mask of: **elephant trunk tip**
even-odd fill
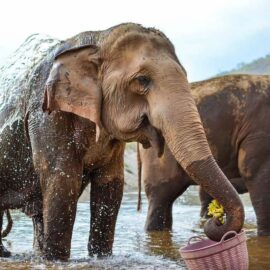
[[[230,231],[240,232],[243,226],[245,217],[244,208],[241,200],[238,194],[227,178],[218,166],[216,162],[212,156],[203,161],[197,161],[191,164],[186,170],[191,172],[190,174],[194,176],[194,180],[198,182],[201,186],[208,194],[219,202],[224,208],[226,215],[226,219],[224,224],[220,224],[216,218],[209,219],[205,224],[204,231],[208,238],[215,241],[220,241],[224,234]]]
[[[204,226],[204,231],[208,238],[214,241],[220,241],[224,234],[230,231],[234,231],[238,234],[240,232],[243,226],[244,222],[244,209],[242,203],[240,205],[236,206],[233,208],[233,212],[229,214],[226,216],[226,220],[224,224],[221,224],[216,218],[212,218],[207,221]]]

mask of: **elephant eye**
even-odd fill
[[[136,78],[142,87],[143,86],[144,88],[148,88],[150,84],[151,80],[149,77],[142,75],[143,76],[139,76]]]

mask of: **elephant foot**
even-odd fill
[[[172,229],[172,204],[168,205],[164,203],[159,203],[158,205],[152,202],[149,206],[147,217],[145,225],[145,229],[147,232],[158,231],[171,231]]]
[[[92,257],[97,256],[97,258],[104,258],[108,257],[112,255],[112,251],[111,250],[109,251],[104,251],[93,249],[89,249],[88,252],[89,256]]]
[[[40,215],[33,215],[32,218],[34,231],[34,235],[33,248],[36,255],[40,255],[42,254],[44,238],[43,218],[42,214],[38,214]]]
[[[11,252],[6,249],[3,244],[0,244],[0,257],[10,257],[11,256]]]
[[[37,256],[42,256],[42,250],[38,245],[37,247],[34,243],[33,248],[34,254]]]
[[[47,261],[60,261],[64,262],[68,261],[69,257],[65,256],[60,256],[55,254],[49,253],[48,254],[44,253],[43,252],[42,257],[43,259]]]
[[[70,256],[60,252],[48,252],[44,251],[46,252],[42,252],[42,257],[44,260],[51,261],[60,261],[64,262],[68,261],[69,257]]]
[[[42,257],[44,260],[51,261],[61,261],[65,262],[69,260],[70,254],[69,250],[68,250],[64,248],[60,248],[56,243],[56,245],[50,244],[49,246],[47,242],[46,244],[44,244],[42,252]]]

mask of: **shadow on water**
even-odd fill
[[[117,223],[114,247],[114,255],[110,258],[101,260],[94,258],[89,258],[87,254],[87,241],[88,237],[90,216],[88,203],[79,203],[77,216],[73,234],[71,258],[69,262],[65,263],[46,263],[37,256],[32,255],[32,224],[30,219],[17,211],[13,212],[14,224],[14,229],[3,243],[12,251],[13,257],[6,259],[0,259],[0,270],[11,269],[19,270],[34,269],[151,269],[186,269],[178,251],[180,247],[185,245],[189,237],[203,233],[200,224],[199,215],[200,207],[198,203],[198,192],[190,190],[188,195],[178,199],[174,205],[174,223],[172,232],[154,232],[148,234],[144,232],[144,224],[146,216],[147,206],[146,199],[143,200],[143,208],[141,212],[136,212],[137,193],[129,192],[125,194]],[[249,202],[245,201],[246,220],[245,227],[248,237],[248,246],[250,262],[250,269],[255,270],[270,269],[270,255],[267,250],[270,250],[270,237],[256,237],[256,221],[254,212]],[[242,198],[246,200],[246,196]]]

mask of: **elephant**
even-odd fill
[[[268,210],[270,189],[270,158],[270,126],[268,122],[268,115],[270,111],[270,75],[228,75],[190,84],[191,93],[196,102],[211,150],[218,164],[237,191],[241,194],[249,192],[257,218],[257,227],[258,235],[270,235],[270,214]],[[160,158],[155,157],[157,151],[154,147],[147,149],[138,146],[139,176],[139,182],[143,181],[148,202],[148,212],[145,227],[146,231],[167,230],[172,230],[172,209],[174,201],[191,185],[197,184],[185,171],[175,159],[168,146],[165,146],[164,155]],[[201,216],[207,216],[207,208],[213,197],[202,187],[200,191],[200,198],[202,203]],[[227,193],[220,188],[224,197],[229,197]]]
[[[226,223],[220,226],[214,218],[205,225],[205,232],[212,240],[220,240],[224,233],[231,230],[240,231],[244,220],[244,209],[239,196],[219,167],[212,156],[196,106],[189,89],[186,72],[177,57],[172,42],[159,30],[132,23],[124,23],[102,31],[92,31],[84,32],[64,41],[50,41],[51,45],[32,66],[26,80],[18,83],[19,87],[5,88],[6,98],[0,111],[1,165],[1,174],[0,203],[1,209],[30,206],[35,202],[41,206],[35,215],[37,225],[44,226],[39,232],[43,231],[41,253],[43,258],[50,260],[67,260],[70,255],[71,239],[78,198],[85,183],[91,182],[91,220],[88,247],[89,255],[106,256],[112,254],[115,225],[123,193],[123,157],[125,142],[139,142],[146,148],[152,146],[158,149],[158,155],[162,155],[165,141],[170,148],[173,155],[191,178],[203,187],[206,191],[223,204],[227,214]],[[229,199],[223,196],[224,189],[229,194]],[[172,108],[180,108],[178,113]]]

